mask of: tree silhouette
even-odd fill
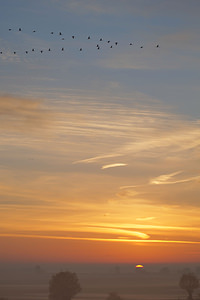
[[[122,300],[120,296],[116,293],[114,292],[110,292],[112,293],[109,293],[108,298],[107,296],[106,300]]]
[[[52,276],[49,283],[49,300],[71,300],[77,293],[81,291],[80,283],[76,274],[71,272],[66,271],[64,272],[59,272]]]
[[[194,290],[198,288],[199,286],[199,280],[195,274],[191,273],[186,273],[188,274],[183,274],[180,279],[179,286],[183,289],[187,291],[188,295],[188,300],[193,300],[193,297],[192,297]]]

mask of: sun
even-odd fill
[[[143,265],[139,264],[134,267],[137,269],[143,269],[145,267]]]

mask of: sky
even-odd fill
[[[0,261],[89,262],[145,263],[160,262],[199,262],[200,252],[200,204],[199,200],[200,190],[200,114],[199,87],[200,69],[200,18],[200,2],[195,0],[41,0],[1,0],[0,52],[0,255]]]

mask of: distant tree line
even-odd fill
[[[78,277],[77,277],[76,273],[71,272],[67,271],[62,271],[57,273],[52,276],[49,282],[49,300],[71,300],[75,295],[81,291],[81,288]],[[179,285],[181,289],[184,289],[187,293],[188,295],[187,300],[193,300],[193,296],[194,290],[195,290],[200,287],[200,285],[198,277],[193,273],[189,272],[182,275],[179,281]],[[106,300],[122,300],[122,298],[115,292],[110,292],[107,297]],[[0,300],[9,300],[5,297],[0,297]],[[200,297],[200,293],[198,298],[199,299]]]

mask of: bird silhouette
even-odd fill
[[[74,37],[76,36],[72,36],[72,39],[76,38]]]
[[[90,35],[89,37],[88,35],[88,40],[91,39]]]

